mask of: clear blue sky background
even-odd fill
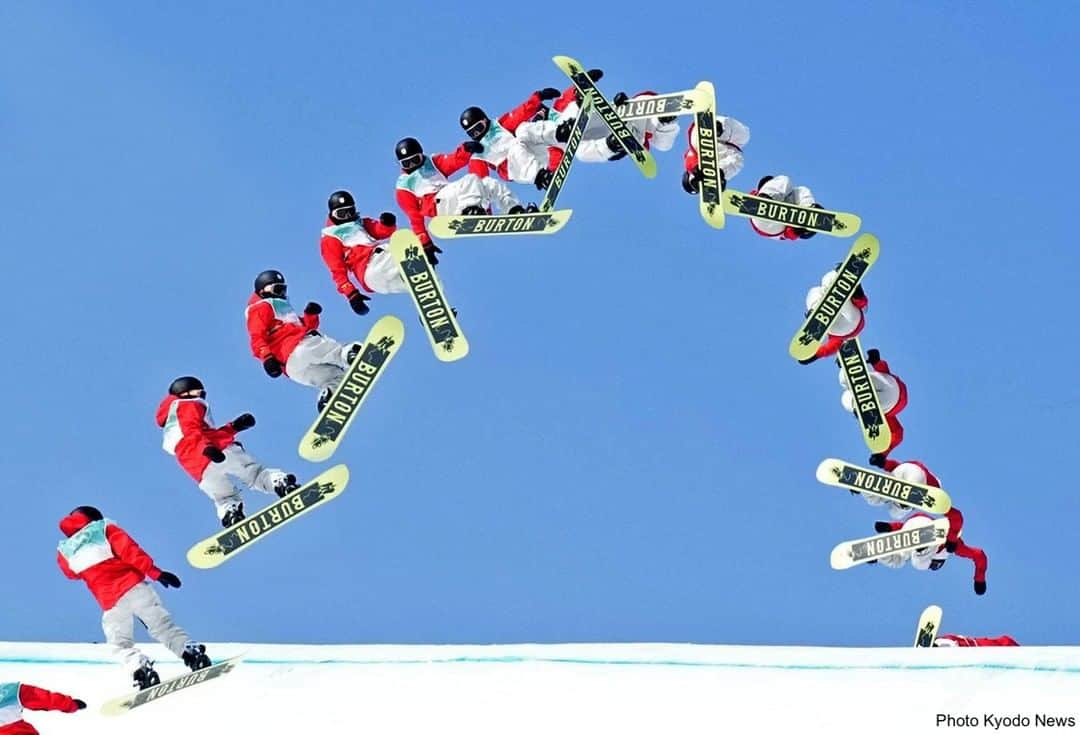
[[[0,451],[7,500],[0,521],[6,568],[0,639],[100,640],[99,612],[82,585],[66,581],[55,566],[56,521],[75,504],[97,504],[185,583],[163,594],[178,620],[200,639],[335,642],[675,641],[907,646],[917,615],[927,603],[942,604],[950,631],[1014,635],[1023,643],[1076,643],[1076,410],[1077,190],[1076,6],[1069,3],[817,3],[641,6],[636,15],[596,4],[457,8],[436,2],[312,6],[300,3],[5,3],[0,8],[3,270],[10,324],[0,374],[5,391]],[[446,241],[442,278],[473,346],[467,360],[448,366],[435,361],[406,296],[377,297],[371,317],[357,318],[335,291],[316,249],[328,192],[347,186],[367,213],[394,208],[394,141],[413,134],[433,153],[462,141],[457,114],[472,103],[500,113],[540,87],[567,83],[549,58],[559,52],[605,69],[604,91],[675,90],[714,80],[720,109],[752,127],[746,169],[732,184],[747,190],[765,173],[787,172],[831,207],[857,212],[883,246],[866,287],[872,302],[863,344],[878,347],[910,389],[906,440],[894,456],[926,461],[967,516],[965,539],[990,553],[989,594],[973,595],[970,562],[956,558],[937,574],[872,567],[832,572],[827,557],[835,542],[865,535],[880,516],[862,502],[814,481],[814,467],[827,455],[863,462],[868,455],[854,420],[842,411],[834,366],[797,366],[785,352],[809,287],[850,247],[849,239],[783,244],[757,238],[743,220],[712,231],[679,186],[682,146],[658,157],[660,175],[648,182],[629,163],[577,166],[562,196],[574,219],[558,237]],[[202,375],[218,420],[251,410],[259,424],[243,438],[260,459],[310,476],[295,446],[312,418],[314,393],[286,380],[270,381],[249,353],[242,313],[254,274],[271,266],[287,273],[294,302],[321,301],[327,334],[360,338],[380,313],[404,317],[406,346],[369,400],[338,456],[354,475],[344,498],[214,572],[190,570],[183,553],[216,526],[210,503],[161,447],[153,410],[176,374]]]

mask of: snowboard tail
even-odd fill
[[[880,253],[880,244],[875,236],[867,233],[859,237],[840,266],[837,277],[824,293],[820,303],[810,313],[789,344],[789,353],[795,360],[806,360],[814,356],[828,335],[828,331],[839,317],[843,306],[849,300],[869,269],[876,263]]]
[[[859,422],[865,442],[873,453],[882,453],[887,451],[891,442],[891,430],[887,422],[875,388],[869,377],[869,371],[859,340],[855,337],[844,342],[839,349],[838,358],[847,378],[855,403],[855,415]]]
[[[236,656],[206,668],[164,681],[159,684],[136,693],[115,698],[104,703],[99,710],[103,716],[116,716],[149,703],[199,684],[216,679],[232,671],[240,662],[243,656]]]
[[[408,289],[437,358],[444,362],[452,362],[463,358],[469,353],[469,344],[458,323],[452,309],[445,299],[442,285],[424,253],[422,245],[413,231],[399,228],[390,238],[391,251],[401,270],[402,277]]]
[[[348,468],[340,463],[260,511],[192,546],[187,553],[188,562],[195,568],[208,569],[219,566],[237,554],[299,517],[341,495],[347,485],[349,478]]]
[[[861,218],[854,214],[821,209],[814,207],[805,207],[754,195],[728,188],[723,198],[725,213],[737,216],[759,218],[838,237],[847,237],[856,234],[861,226]]]
[[[508,215],[442,215],[432,218],[427,226],[433,236],[445,239],[463,237],[513,235],[547,235],[556,233],[564,227],[573,212],[569,209],[545,212]]]
[[[951,508],[951,499],[944,490],[927,485],[903,481],[887,473],[852,465],[837,459],[825,459],[819,465],[816,472],[817,480],[825,484],[880,498],[909,508],[943,514]]]

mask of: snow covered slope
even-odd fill
[[[333,734],[340,733],[590,733],[845,733],[994,731],[983,719],[984,714],[1028,717],[1034,731],[1036,714],[1080,719],[1080,647],[934,650],[713,646],[666,644],[593,644],[486,646],[319,646],[211,644],[215,659],[246,651],[246,662],[225,678],[204,684],[114,719],[96,713],[101,701],[125,692],[127,681],[101,644],[0,643],[0,681],[20,680],[86,699],[91,709],[78,714],[28,713],[43,735],[189,735],[193,732]],[[976,715],[978,728],[935,727],[938,714]],[[147,646],[164,678],[183,670],[158,646]]]

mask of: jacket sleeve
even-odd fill
[[[114,553],[123,561],[142,572],[151,579],[156,581],[162,572],[155,564],[153,560],[125,531],[118,526],[110,524],[106,528],[106,537]]]
[[[963,540],[959,540],[955,555],[972,560],[975,566],[974,577],[974,581],[981,582],[985,582],[985,580],[988,564],[988,558],[985,552],[981,549],[967,545]]]
[[[256,358],[263,360],[272,354],[267,338],[267,334],[272,324],[272,308],[264,302],[253,305],[247,310],[247,328],[249,333],[251,349]]]
[[[468,171],[482,178],[487,177],[492,167],[488,162],[474,158],[468,163]]]
[[[564,155],[564,151],[556,146],[552,146],[548,148],[549,154],[548,165],[548,169],[554,172],[557,170]]]
[[[387,240],[397,229],[396,225],[383,225],[379,220],[372,218],[362,218],[362,225],[367,233],[373,238],[377,240]]]
[[[468,165],[473,155],[467,151],[460,145],[456,150],[448,154],[437,154],[431,158],[433,164],[443,175],[448,177],[462,168]]]
[[[304,328],[310,330],[317,330],[320,325],[320,316],[317,314],[309,314],[305,312],[301,314],[301,322]]]
[[[57,555],[57,562],[60,569],[65,576],[69,579],[75,580],[78,579],[78,575],[71,570],[63,555],[58,550]]]
[[[876,372],[892,376],[888,363],[885,360],[881,359],[876,363],[870,367]]]
[[[211,443],[209,433],[216,430],[206,422],[206,407],[201,403],[193,401],[184,401],[177,407],[177,419],[182,432],[185,437],[197,438],[196,447],[200,453]],[[220,432],[228,432],[234,439],[236,432],[227,424],[216,431]]]
[[[78,708],[73,698],[63,694],[21,683],[18,693],[19,700],[22,706],[31,710],[46,710],[72,713],[77,712]]]
[[[964,521],[962,514],[957,508],[953,507],[945,514],[949,522],[949,528],[946,540],[952,542],[959,542],[960,536]]]
[[[688,126],[688,148],[684,155],[684,169],[691,172],[697,167],[699,162],[697,150],[694,145],[694,137],[695,123]]]
[[[531,119],[540,109],[542,102],[537,94],[533,93],[525,102],[512,110],[499,117],[499,124],[512,133],[516,131],[517,127],[522,123]]]
[[[321,257],[329,270],[338,291],[347,298],[351,297],[357,290],[356,286],[349,280],[349,271],[346,263],[344,247],[339,239],[325,234],[321,239],[320,244]]]
[[[408,219],[412,230],[424,246],[432,240],[426,229],[425,217],[421,212],[419,198],[412,192],[399,188],[396,192],[396,199],[399,207]]]
[[[865,310],[868,306],[868,296],[864,293],[860,296],[855,296],[851,297],[851,304],[860,310]]]

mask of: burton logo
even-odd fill
[[[400,263],[409,285],[415,296],[424,323],[436,342],[440,343],[445,351],[449,352],[453,351],[455,342],[460,336],[450,317],[450,309],[446,303],[428,262],[420,246],[409,246],[405,252],[406,258]]]

